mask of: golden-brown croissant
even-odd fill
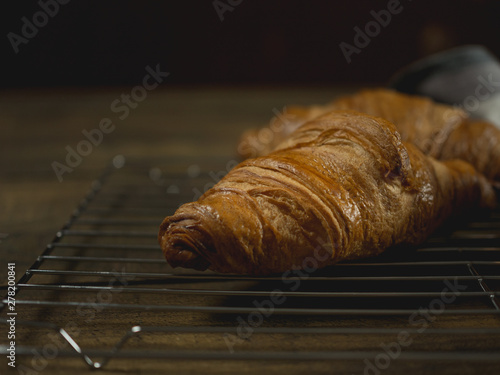
[[[285,137],[299,126],[317,116],[332,110],[353,110],[384,118],[395,124],[403,140],[414,144],[425,154],[441,160],[456,159],[466,160],[491,180],[500,181],[500,129],[485,121],[478,121],[470,119],[465,112],[458,108],[436,103],[427,98],[403,94],[387,89],[365,89],[356,94],[340,98],[331,103],[324,106],[302,107],[290,107],[286,110],[293,114],[293,121],[287,121],[287,116],[282,116],[274,120],[270,128],[273,132],[272,142],[268,142],[265,148],[249,147],[249,144],[259,145],[251,135],[263,130],[248,131],[241,140],[238,150],[243,157],[250,157],[248,150],[252,150],[255,156],[264,155],[277,146]]]
[[[281,272],[294,268],[319,268],[344,260],[376,255],[395,244],[416,244],[422,241],[451,214],[472,206],[492,206],[495,201],[494,192],[486,179],[469,164],[459,160],[440,162],[424,155],[413,145],[403,143],[393,124],[383,119],[351,111],[334,111],[305,124],[293,133],[273,152],[266,156],[247,160],[237,166],[196,202],[184,204],[160,225],[159,241],[169,265],[233,273],[260,275]]]

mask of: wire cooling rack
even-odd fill
[[[340,264],[321,270],[292,271],[270,277],[237,276],[170,268],[164,260],[157,242],[158,226],[164,217],[173,213],[180,204],[195,199],[218,180],[233,164],[218,159],[133,162],[118,156],[101,178],[93,183],[90,191],[64,226],[18,282],[16,300],[16,355],[24,360],[24,367],[38,372],[71,358],[83,368],[103,369],[127,362],[131,368],[144,368],[145,360],[171,364],[180,362],[189,370],[207,370],[206,363],[236,363],[234,368],[241,370],[272,364],[271,369],[292,372],[305,362],[348,373],[381,374],[404,369],[418,373],[423,367],[442,374],[449,369],[488,372],[500,369],[500,211],[484,213],[444,228],[417,249],[401,249],[370,259]],[[2,299],[2,323],[8,326],[7,298]],[[1,345],[2,353],[8,355],[8,345]]]

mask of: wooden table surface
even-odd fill
[[[237,140],[245,129],[265,124],[286,105],[324,103],[341,94],[354,91],[354,87],[308,88],[218,88],[200,87],[182,88],[166,86],[147,93],[147,97],[125,115],[125,111],[118,112],[112,103],[130,93],[131,88],[102,89],[13,91],[0,93],[1,156],[0,161],[0,285],[5,287],[7,279],[7,263],[15,261],[18,280],[66,221],[94,181],[118,154],[134,160],[171,159],[173,166],[180,156],[203,160],[211,156],[234,161]],[[188,360],[163,361],[124,359],[110,361],[110,365],[102,373],[122,374],[183,373],[253,373],[265,371],[275,373],[355,373],[363,373],[363,363],[357,359],[353,367],[334,367],[326,361],[278,361],[260,362],[211,360],[193,363]],[[118,316],[104,312],[87,326],[81,322],[89,330],[78,339],[88,347],[112,347],[123,334],[122,320],[141,321],[145,324],[165,325],[164,318],[172,325],[221,324],[234,324],[234,320],[209,322],[174,313],[163,316],[145,311],[136,315],[133,310]],[[339,348],[349,348],[353,351],[379,347],[380,337],[371,335],[360,341],[348,335],[336,334],[326,340],[316,337],[293,337],[288,341],[274,334],[275,343],[248,339],[242,346],[267,345],[269,350],[281,349],[281,345],[298,352],[313,344],[317,349],[334,351]],[[406,362],[406,367],[392,366],[381,374],[398,374],[402,369],[408,373],[456,374],[498,374],[500,364],[484,362],[479,368],[466,361],[459,368],[436,362],[429,364]],[[219,334],[213,342],[205,336],[187,335],[184,340],[175,335],[163,335],[142,343],[138,337],[129,341],[132,346],[150,345],[151,350],[169,347],[189,349],[193,346],[226,348]],[[413,349],[428,351],[451,348],[491,348],[497,351],[500,344],[487,335],[472,342],[466,339],[454,344],[432,334],[430,339],[417,339]],[[90,372],[80,358],[59,358],[42,365],[40,371],[20,372],[7,367],[5,358],[0,359],[0,374],[6,367],[13,373],[40,374],[85,374]],[[86,134],[104,122],[106,131],[87,154],[79,160],[68,159],[75,166],[58,177],[54,169],[54,163],[66,164],[67,151],[81,146]],[[326,323],[338,327],[408,327],[408,316],[389,318],[371,317],[369,321],[358,317],[347,317]],[[498,315],[472,317],[466,322],[454,315],[436,321],[433,327],[499,327]],[[36,336],[27,328],[18,327],[20,337],[18,345],[37,344],[37,340],[47,338],[48,332]],[[42,316],[44,320],[59,323],[74,318],[74,310],[57,309],[57,315]],[[33,367],[35,356],[18,357],[18,363]],[[32,318],[30,308],[18,309],[24,319]],[[1,331],[0,345],[6,344],[6,334]],[[135,302],[140,303],[143,296],[133,296]],[[189,300],[189,296],[178,296],[180,300]],[[125,298],[124,294],[116,297],[117,302]],[[44,313],[44,308],[37,310],[37,314]]]

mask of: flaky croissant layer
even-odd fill
[[[464,111],[456,107],[435,103],[429,98],[399,93],[388,89],[365,89],[353,95],[340,97],[331,103],[323,106],[300,107],[294,106],[288,107],[285,114],[273,120],[268,128],[263,128],[271,131],[272,137],[267,137],[264,142],[259,142],[258,135],[263,129],[246,131],[238,147],[238,152],[245,158],[265,155],[270,152],[294,130],[306,122],[333,110],[353,110],[386,119],[395,125],[403,140],[416,146],[425,154],[440,160],[461,159],[470,163],[479,171],[500,186],[500,129],[494,125],[485,121],[471,119]]]
[[[166,259],[171,265],[231,273],[261,275],[281,272],[302,267],[309,258],[319,268],[344,260],[375,255],[396,244],[416,244],[422,241],[451,214],[475,205],[490,206],[496,201],[493,190],[484,177],[465,161],[439,162],[425,155],[412,145],[403,143],[393,124],[383,119],[348,111],[334,111],[302,126],[294,132],[273,152],[266,156],[248,160],[238,165],[197,201],[181,206],[174,215],[166,218],[160,226],[159,241]]]

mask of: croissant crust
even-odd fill
[[[247,160],[237,166],[197,201],[181,206],[174,215],[166,218],[160,226],[159,241],[167,261],[174,267],[178,266],[232,273],[259,275],[281,272],[294,268],[319,268],[344,260],[376,255],[391,246],[401,244],[416,244],[422,241],[450,215],[476,205],[491,206],[496,200],[489,182],[469,164],[458,160],[439,162],[425,155],[414,145],[402,142],[400,135],[393,124],[383,119],[352,111],[333,111],[301,126],[267,156]]]
[[[333,110],[353,110],[384,118],[395,125],[403,141],[414,144],[425,154],[441,160],[460,159],[467,161],[487,177],[500,185],[500,129],[488,122],[469,118],[464,111],[456,107],[436,103],[428,98],[404,94],[387,89],[365,89],[353,95],[341,97],[327,105],[304,107],[293,106],[287,107],[285,113],[274,119],[267,129],[267,138],[258,137],[262,129],[247,131],[243,136],[238,147],[239,154],[245,158],[265,155],[277,147],[296,128],[318,116]]]

